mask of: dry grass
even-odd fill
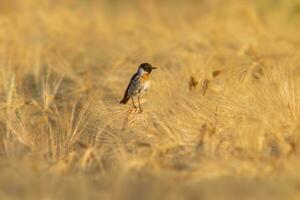
[[[223,1],[219,0],[187,1],[132,1],[128,3],[117,1],[67,0],[58,2],[31,0],[2,0],[0,7],[0,194],[0,200],[31,199],[55,200],[64,199],[138,199],[202,199],[206,200],[217,199],[298,199],[300,195],[300,68],[299,3],[291,1]],[[143,100],[144,113],[138,113],[130,109],[130,105],[122,106],[118,103],[122,96],[128,80],[139,64],[146,61],[160,68],[153,73],[153,82],[151,90]]]

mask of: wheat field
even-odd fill
[[[160,1],[156,0],[109,1],[77,0],[52,1],[26,0],[1,0],[0,9],[0,200],[7,200],[148,200],[226,200],[263,200],[300,199],[300,1],[258,0],[254,1],[238,0],[189,0],[185,1],[173,0]],[[136,112],[129,102],[126,106],[118,104],[130,78],[141,62],[148,62],[159,68],[152,75],[152,86],[147,95],[142,98],[143,113]]]

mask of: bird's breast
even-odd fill
[[[147,91],[150,87],[151,83],[150,80],[145,81],[142,85],[141,92],[142,93],[148,92]]]

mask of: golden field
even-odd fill
[[[0,6],[0,200],[61,200],[65,199],[141,200],[195,200],[253,200],[300,199],[300,2],[291,0],[255,1],[232,0],[144,1],[118,1],[66,0],[62,1],[14,0],[2,0]],[[141,62],[148,62],[159,68],[152,75],[152,86],[148,94],[142,99],[143,113],[138,113],[131,109],[131,103],[120,106],[119,102],[130,78]]]

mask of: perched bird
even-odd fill
[[[157,68],[148,63],[142,63],[139,67],[137,71],[132,77],[129,84],[128,85],[123,98],[120,102],[120,104],[126,104],[131,98],[133,105],[134,108],[137,108],[134,102],[134,101],[133,97],[137,96],[138,98],[138,102],[140,111],[142,112],[142,109],[140,103],[140,96],[141,96],[147,92],[147,91],[150,87],[150,75],[153,69],[157,69]]]

